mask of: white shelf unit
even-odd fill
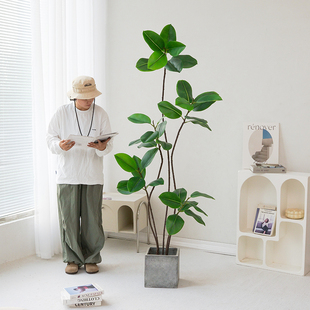
[[[238,174],[238,196],[237,263],[243,265],[279,271],[299,275],[306,275],[310,270],[310,247],[309,224],[309,216],[308,209],[310,201],[309,186],[310,174],[294,172],[280,173],[253,173],[249,170],[241,170]],[[257,208],[260,203],[267,205],[273,205],[277,207],[277,211],[275,227],[273,236],[267,236],[253,233],[253,227]],[[304,219],[290,219],[285,216],[285,210],[288,208],[302,208],[304,211]]]
[[[139,252],[139,232],[147,227],[147,243],[149,243],[149,230],[148,223],[147,204],[147,200],[146,195],[140,194],[123,195],[119,193],[104,193],[103,198],[102,206],[102,210],[103,226],[105,231],[119,233],[123,233],[136,234],[137,244],[137,252]]]

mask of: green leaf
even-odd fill
[[[187,119],[194,124],[197,124],[210,130],[211,132],[211,128],[209,126],[207,121],[203,119],[199,118],[186,116],[186,120]]]
[[[159,185],[163,185],[164,183],[164,182],[163,178],[158,178],[160,179],[155,180],[148,184],[148,186],[154,187]]]
[[[173,144],[162,141],[158,140],[157,142],[161,145],[164,150],[167,151],[171,149],[172,147],[172,145]]]
[[[143,178],[139,177],[134,177],[130,178],[127,185],[128,191],[130,191],[132,193],[136,192],[142,189],[145,185],[145,180]]]
[[[176,119],[181,117],[182,115],[182,111],[177,108],[170,103],[166,101],[161,101],[163,102],[158,103],[158,107],[161,112],[167,117],[171,119]]]
[[[150,72],[154,70],[148,68],[148,58],[140,58],[137,62],[136,64],[136,68],[141,71],[144,72]]]
[[[187,201],[182,207],[180,210],[180,212],[184,212],[192,207],[196,208],[198,204],[198,202],[192,201]]]
[[[168,42],[172,41],[176,41],[176,32],[174,28],[171,24],[167,25],[162,29],[162,30],[160,34],[161,38],[164,40],[165,44],[165,46]]]
[[[157,143],[154,141],[150,141],[152,142],[142,143],[137,147],[140,148],[144,147],[147,148],[152,148],[157,146]]]
[[[196,207],[198,204],[198,202],[194,201],[188,201],[188,203],[189,203],[191,207]]]
[[[138,140],[131,141],[129,144],[129,146],[140,143],[141,141],[141,139],[136,139]]]
[[[138,169],[136,171],[132,172],[132,175],[135,177],[141,177],[141,174],[143,178],[145,178],[146,172],[146,170],[141,167],[141,159],[138,157],[134,155],[133,158],[135,161],[137,165]]]
[[[182,68],[191,68],[197,64],[197,60],[194,58],[188,55],[178,55],[180,56],[176,56],[173,58],[180,60],[181,60],[182,64]]]
[[[140,113],[135,113],[128,117],[128,120],[134,123],[139,124],[144,124],[146,123],[151,124],[151,120],[147,115]]]
[[[143,143],[147,141],[148,140],[150,136],[152,136],[154,132],[152,131],[148,131],[144,133],[140,138],[140,139]]]
[[[166,228],[169,235],[173,235],[176,234],[183,228],[184,224],[184,220],[177,214],[173,214],[173,215],[168,216],[166,223]]]
[[[192,193],[191,196],[193,198],[198,197],[202,197],[209,198],[215,200],[213,197],[204,193],[198,192],[200,191],[196,191]]]
[[[143,31],[143,35],[144,39],[149,46],[153,51],[164,51],[165,45],[164,41],[161,37],[161,36],[154,32],[149,30],[145,31]]]
[[[190,84],[187,81],[183,80],[178,80],[176,88],[178,96],[185,99],[188,102],[192,102],[193,100],[192,92],[192,88]]]
[[[195,98],[195,102],[198,103],[203,103],[213,101],[219,101],[223,99],[219,96],[219,94],[213,91],[209,91],[211,92],[206,92],[199,95]]]
[[[214,103],[216,102],[214,101],[209,101],[211,102],[197,103],[195,101],[193,105],[194,107],[193,111],[197,112],[206,110],[208,108]]]
[[[128,155],[124,153],[117,153],[119,154],[115,154],[114,156],[117,162],[122,169],[128,172],[132,172],[138,169],[137,165],[134,159]]]
[[[162,202],[163,203],[168,206],[175,209],[179,208],[181,205],[181,200],[179,196],[176,193],[172,192],[163,192],[159,197],[159,198]]]
[[[184,212],[193,206],[188,202],[186,202],[186,203],[182,205],[182,206],[179,210],[179,212]]]
[[[122,194],[127,195],[131,194],[130,190],[129,192],[127,187],[128,181],[122,180],[124,181],[120,181],[117,186],[118,193],[119,191]]]
[[[180,97],[177,97],[175,101],[175,103],[176,105],[189,111],[192,111],[194,107],[194,105],[190,103],[185,99]]]
[[[158,137],[159,133],[160,132],[154,131],[156,132],[151,131],[147,131],[147,132],[143,134],[140,138],[143,143],[151,142],[152,141],[156,138]]]
[[[152,149],[146,152],[141,161],[141,168],[144,169],[148,166],[150,165],[154,158],[158,150],[159,149],[155,148],[153,149]]]
[[[196,206],[194,206],[195,210],[199,212],[204,214],[204,215],[208,217],[208,216],[203,210]]]
[[[206,92],[201,94],[195,98],[194,103],[194,111],[201,111],[205,110],[211,106],[214,102],[222,100],[222,99],[216,92],[210,91],[212,92]]]
[[[190,210],[186,210],[185,213],[186,214],[189,216],[193,217],[197,222],[205,226],[205,223],[201,217]]]
[[[156,129],[157,132],[158,130],[159,136],[157,137],[161,137],[164,133],[166,128],[167,122],[167,121],[162,121],[164,122],[159,123]]]
[[[179,72],[179,73],[181,72],[183,68],[182,64],[182,60],[178,59],[174,57],[170,59],[167,63],[165,67],[168,70],[174,72]]]
[[[182,203],[184,202],[187,196],[187,192],[184,188],[180,188],[173,191],[173,193],[177,194],[177,197],[178,195]]]
[[[152,70],[157,70],[163,68],[167,63],[167,57],[166,53],[160,51],[156,51],[152,53],[148,61],[148,68],[150,68]]]
[[[185,49],[186,45],[185,45],[180,42],[175,41],[171,41],[166,44],[166,49],[167,47],[168,53],[172,56],[177,56]]]

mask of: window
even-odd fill
[[[0,3],[0,217],[2,217],[24,211],[30,210],[34,208],[33,179],[32,132],[32,110],[31,71],[31,15],[30,0],[1,0]]]

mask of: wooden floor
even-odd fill
[[[55,257],[51,260],[43,260],[34,256],[21,260],[0,265],[0,310],[4,307],[19,307],[30,310],[48,310],[71,309],[61,304],[60,293],[63,287],[87,284],[93,282],[98,283],[105,291],[102,306],[95,309],[136,310],[144,309],[169,310],[182,309],[197,310],[243,310],[263,309],[278,310],[305,310],[310,308],[310,276],[299,276],[241,266],[235,263],[235,257],[210,253],[198,249],[181,248],[181,271],[179,287],[175,289],[156,289],[144,288],[143,270],[144,266],[144,254],[149,246],[140,243],[140,253],[136,253],[136,245],[134,241],[114,239],[108,238],[102,253],[103,261],[100,265],[100,272],[92,275],[86,273],[82,267],[77,275],[68,275],[64,273],[64,266],[61,256]]]

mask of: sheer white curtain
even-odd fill
[[[31,0],[32,9],[33,65],[33,121],[35,193],[35,223],[36,253],[40,258],[48,259],[61,251],[58,220],[55,173],[56,158],[50,154],[45,141],[46,132],[49,121],[58,107],[68,102],[66,94],[71,87],[72,80],[78,75],[89,75],[95,78],[97,86],[102,85],[101,89],[104,91],[105,70],[104,66],[105,22],[106,0]],[[103,104],[104,96],[95,103]]]

